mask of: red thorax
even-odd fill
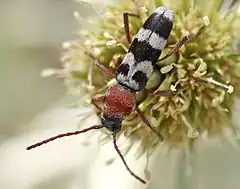
[[[132,112],[135,105],[136,98],[135,96],[135,92],[131,91],[123,86],[119,84],[115,84],[115,85],[108,89],[108,91],[107,91],[104,103],[104,113],[108,115],[109,116],[119,117],[124,118],[124,117],[129,115]]]

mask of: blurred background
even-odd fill
[[[62,52],[61,43],[67,40],[74,39],[74,31],[79,28],[73,16],[73,12],[77,10],[86,16],[91,10],[86,4],[78,4],[72,0],[0,0],[0,7],[0,102],[0,189],[52,189],[107,188],[107,185],[93,184],[95,180],[101,182],[101,170],[95,179],[87,179],[89,168],[97,158],[99,154],[97,143],[87,148],[83,145],[85,137],[77,137],[68,141],[64,140],[45,148],[26,154],[25,149],[26,145],[37,141],[46,136],[77,128],[78,123],[75,116],[82,113],[77,110],[68,109],[66,104],[74,101],[73,97],[66,96],[65,87],[61,79],[54,77],[43,78],[39,75],[44,68],[57,68],[61,67],[60,59]],[[162,184],[157,181],[152,184],[151,188],[158,188],[163,185],[165,189],[175,188],[240,189],[240,153],[227,144],[223,147],[221,142],[218,141],[212,145],[207,144],[201,147],[195,160],[201,176],[191,180],[190,187],[183,182],[182,173],[181,152],[176,152],[179,158],[165,159],[163,163],[159,163],[159,175],[173,179],[167,180]],[[116,166],[122,167],[122,163],[106,168],[105,174],[118,170]],[[179,172],[173,166],[173,160],[179,167]],[[141,161],[137,162],[133,160],[132,164],[137,167]],[[96,167],[96,173],[104,165]],[[122,168],[124,173],[113,173],[117,174],[125,174],[126,169]],[[239,112],[236,108],[236,116]],[[130,177],[126,171],[126,177]],[[89,121],[85,125],[90,125]],[[120,177],[120,181],[125,182]],[[141,186],[133,188],[141,188]]]
[[[41,71],[46,68],[61,68],[60,58],[62,53],[62,42],[74,38],[73,32],[77,29],[77,23],[72,15],[75,9],[88,11],[84,4],[81,6],[72,0],[0,0],[0,7],[0,89],[1,93],[0,100],[0,144],[1,148],[0,155],[0,189],[24,188],[33,187],[28,174],[24,171],[24,159],[27,161],[40,159],[44,160],[41,154],[37,154],[33,157],[26,153],[25,149],[27,142],[19,148],[16,148],[7,142],[11,141],[15,144],[17,139],[26,133],[33,131],[34,127],[39,128],[44,125],[43,131],[55,126],[56,130],[52,134],[58,133],[59,119],[64,113],[66,117],[66,110],[58,109],[60,106],[51,107],[65,96],[65,87],[62,80],[55,77],[42,78],[40,75]],[[18,160],[14,157],[23,153],[27,154]],[[21,174],[25,175],[26,180],[18,178]],[[49,118],[52,120],[57,119],[57,123],[49,122]],[[28,144],[35,142],[37,139],[28,141]],[[52,114],[47,110],[53,109]],[[72,120],[67,120],[70,125]],[[43,114],[40,118],[35,118],[40,115]],[[14,148],[14,151],[6,151]],[[33,170],[38,168],[32,166]],[[47,120],[43,124],[42,120]],[[40,163],[43,167],[47,166]],[[49,178],[45,178],[41,180],[46,180]],[[26,166],[25,170],[29,170]],[[28,182],[30,184],[23,185]],[[46,186],[42,187],[38,188],[46,188]],[[66,99],[64,98],[64,105]]]
[[[43,69],[51,67],[58,68],[61,66],[59,59],[61,55],[61,43],[66,40],[71,38],[76,24],[72,15],[75,4],[72,0],[43,0],[39,1],[25,0],[0,0],[0,26],[1,30],[0,35],[0,84],[1,88],[0,107],[0,132],[3,137],[8,137],[21,132],[24,126],[30,120],[38,113],[63,96],[65,88],[61,80],[54,78],[56,77],[41,78],[40,74]]]

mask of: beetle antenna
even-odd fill
[[[61,138],[74,135],[78,135],[78,134],[87,132],[91,130],[93,130],[100,129],[104,127],[103,125],[94,125],[94,126],[84,129],[78,131],[70,132],[65,133],[54,136],[44,140],[35,144],[31,145],[27,147],[27,150],[31,150],[32,149],[40,146],[47,143],[55,140]]]
[[[114,133],[112,134],[113,138],[113,141],[114,147],[121,159],[126,168],[131,175],[144,184],[146,184],[146,181],[145,181],[138,176],[131,170],[127,164],[125,159],[124,158],[117,145],[116,140],[116,133]]]

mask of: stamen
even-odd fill
[[[205,26],[206,26],[210,25],[210,21],[208,16],[205,16],[202,18]]]
[[[177,91],[176,86],[177,85],[171,85],[170,88],[170,90],[174,92]]]
[[[66,41],[62,43],[62,48],[65,49],[69,49],[72,45],[73,44],[69,41]]]
[[[59,72],[55,69],[51,68],[47,68],[42,70],[40,75],[42,76],[40,77],[48,77],[53,75]]]
[[[108,46],[112,46],[118,43],[117,42],[116,40],[111,40],[107,42],[106,45]]]
[[[105,38],[111,39],[115,39],[114,38],[109,32],[104,32],[104,34],[103,34]]]
[[[209,83],[213,84],[217,86],[223,87],[224,88],[228,90],[226,91],[230,94],[234,91],[234,87],[231,85],[227,85],[219,82],[215,80],[211,77],[209,78],[204,79]]]

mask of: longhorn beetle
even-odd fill
[[[118,147],[116,141],[116,134],[121,130],[122,122],[126,116],[128,116],[132,111],[136,110],[142,120],[148,128],[150,128],[162,141],[163,138],[150,124],[142,112],[136,105],[136,92],[144,90],[146,84],[157,62],[159,57],[167,42],[167,40],[172,29],[173,25],[174,16],[172,11],[165,7],[158,7],[147,19],[135,37],[132,43],[129,31],[129,26],[128,17],[131,16],[139,17],[139,14],[127,13],[123,13],[124,27],[126,33],[126,37],[129,43],[131,43],[130,48],[116,71],[105,67],[92,53],[87,53],[90,57],[94,59],[95,65],[110,78],[115,78],[117,82],[113,86],[109,88],[104,96],[93,97],[92,102],[102,113],[101,121],[102,125],[95,125],[82,130],[60,134],[27,147],[27,150],[34,148],[59,138],[78,134],[97,129],[105,128],[111,132],[113,139],[113,144],[115,149],[129,173],[138,180],[143,183],[146,184],[144,180],[138,176],[130,169]],[[178,42],[174,46],[164,57],[159,60],[160,61],[170,56],[178,50],[185,43],[191,40],[189,36],[185,36]],[[152,94],[166,96],[175,95],[170,91],[161,91]],[[99,102],[103,103],[103,109],[96,104]]]

